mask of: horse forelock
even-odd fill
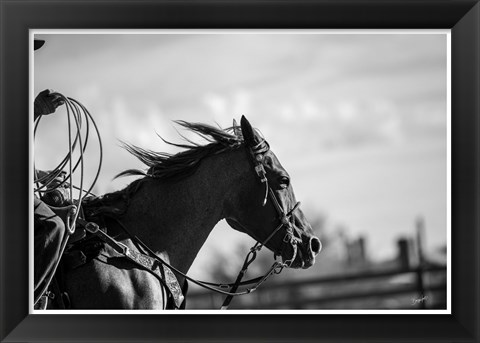
[[[167,141],[159,136],[166,144],[184,149],[184,150],[174,154],[149,150],[127,143],[123,143],[123,147],[149,168],[146,172],[136,169],[129,169],[120,173],[115,177],[128,176],[145,176],[165,180],[182,179],[192,174],[197,168],[203,159],[210,156],[239,148],[244,143],[243,136],[238,131],[239,127],[232,127],[225,129],[219,128],[205,124],[182,121],[174,121],[179,125],[195,133],[208,143],[204,145],[196,143],[181,135],[187,143],[183,144],[174,143]]]

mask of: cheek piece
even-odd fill
[[[282,241],[282,246],[279,252],[275,250],[274,255],[275,260],[277,256],[281,256],[285,248],[290,246],[292,250],[292,256],[287,260],[283,262],[279,261],[275,261],[271,267],[263,277],[260,277],[258,282],[250,291],[254,290],[270,276],[273,274],[278,274],[286,267],[290,267],[297,256],[297,244],[301,242],[301,238],[297,238],[294,233],[294,228],[291,222],[291,218],[293,213],[299,206],[301,202],[297,202],[293,208],[287,212],[283,210],[274,192],[269,186],[268,181],[263,163],[264,154],[269,150],[269,145],[264,139],[259,143],[252,147],[246,146],[250,156],[256,173],[260,181],[265,187],[265,194],[263,198],[262,206],[266,205],[268,199],[270,198],[278,215],[279,220],[279,224],[266,239],[261,242],[257,241],[255,245],[250,250],[246,257],[243,265],[235,281],[231,286],[230,293],[225,299],[221,309],[227,309],[239,286],[243,284],[242,280],[249,266],[255,259],[258,251],[270,241],[281,229],[285,227],[285,235]]]
[[[253,163],[256,174],[262,184],[264,184],[265,190],[265,194],[263,198],[262,206],[266,205],[268,199],[270,199],[273,204],[278,216],[280,223],[264,241],[260,243],[258,242],[252,249],[259,250],[269,241],[270,241],[277,232],[284,227],[286,232],[283,241],[282,247],[280,252],[274,252],[275,258],[281,256],[284,249],[289,245],[292,249],[293,253],[290,259],[284,262],[280,270],[284,267],[290,267],[297,255],[297,243],[301,243],[301,238],[295,236],[296,229],[295,231],[291,222],[291,218],[293,213],[299,206],[301,202],[297,202],[293,208],[289,212],[284,211],[273,190],[269,186],[268,181],[263,163],[264,155],[270,149],[268,144],[264,139],[256,145],[247,149],[249,150],[249,154]]]

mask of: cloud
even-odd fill
[[[441,156],[425,150],[421,160],[403,159],[405,170],[396,160],[400,151],[410,151],[412,147],[436,145],[444,148],[446,119],[446,44],[444,35],[376,35],[284,34],[272,35],[250,34],[206,35],[45,35],[49,45],[35,54],[35,91],[54,88],[85,103],[99,125],[105,145],[104,169],[98,184],[99,193],[123,187],[130,179],[110,180],[115,174],[126,168],[143,168],[141,164],[118,146],[117,138],[158,151],[172,149],[157,138],[156,131],[168,140],[177,141],[181,140],[170,120],[181,119],[229,126],[234,117],[238,119],[243,114],[262,131],[283,164],[301,186],[300,195],[314,193],[307,201],[315,208],[323,204],[343,222],[353,226],[357,225],[376,231],[380,240],[385,239],[382,229],[391,225],[393,215],[380,213],[379,206],[386,206],[393,211],[410,206],[409,199],[422,199],[437,206],[443,199],[441,194],[429,192],[442,182],[441,177],[435,173],[435,179],[421,180],[413,174],[401,175],[401,171],[416,172],[418,167],[424,176],[444,164]],[[64,126],[52,119],[45,134],[50,142],[38,144],[38,162],[50,166],[63,151],[62,137]],[[382,187],[383,177],[396,186],[402,178],[408,178],[411,194],[407,196],[398,189],[389,188],[389,204],[379,198],[380,188],[370,193],[368,187]],[[438,230],[443,230],[442,211],[430,209],[429,214]],[[383,155],[366,158],[361,152],[382,149]],[[374,171],[377,182],[373,177],[362,183],[355,170],[361,170],[366,178]],[[320,161],[325,157],[327,164],[302,166],[303,161]],[[384,172],[381,165],[389,163],[396,173]],[[402,216],[402,224],[409,223],[410,219]],[[423,160],[432,161],[430,165],[421,164]],[[395,230],[402,230],[395,223]]]

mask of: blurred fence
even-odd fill
[[[235,298],[232,302],[230,309],[446,309],[446,267],[442,265],[429,265],[431,266],[398,268],[387,270],[374,270],[335,276],[322,277],[304,280],[289,280],[268,284],[251,294]],[[188,296],[187,309],[218,309],[222,304],[223,296],[217,293],[194,290]]]
[[[445,265],[430,261],[424,251],[425,227],[422,217],[416,220],[414,237],[401,237],[396,241],[397,255],[393,260],[380,263],[372,263],[368,260],[364,238],[347,243],[347,264],[355,270],[337,275],[323,276],[307,279],[282,279],[282,275],[272,278],[253,293],[234,298],[229,308],[234,309],[410,309],[447,309],[447,270]],[[187,309],[219,309],[224,299],[223,295],[194,287],[187,297]],[[343,270],[341,266],[337,270]]]

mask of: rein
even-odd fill
[[[215,283],[197,280],[192,278],[165,261],[152,250],[139,238],[131,234],[124,224],[114,217],[107,217],[114,220],[115,220],[125,232],[139,250],[144,250],[148,252],[148,256],[152,257],[160,263],[166,266],[189,281],[209,290],[222,294],[235,296],[248,294],[254,291],[273,273],[278,274],[284,266],[279,262],[275,262],[269,270],[262,276],[242,282],[238,285],[242,286],[256,283],[254,286],[241,292],[225,291],[217,288],[227,288],[232,287],[235,283],[225,284]],[[115,250],[120,251],[129,249],[124,244],[116,241],[116,240],[104,233],[100,233],[102,239],[108,243],[114,242]],[[249,265],[255,258],[256,252],[261,248],[256,246],[252,247],[247,255],[244,265]],[[92,233],[97,234],[98,229],[90,230],[95,227],[91,226],[86,228]],[[109,238],[103,239],[106,235]]]

